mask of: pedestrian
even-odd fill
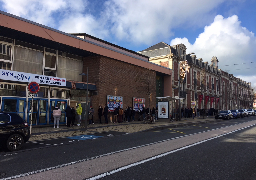
[[[117,123],[117,119],[119,111],[118,108],[115,108],[114,111],[114,116],[113,123]]]
[[[94,124],[93,115],[94,117],[94,110],[92,106],[91,105],[89,112],[89,122],[90,124]]]
[[[156,111],[154,107],[152,109],[152,114],[153,120],[155,123],[155,115]]]
[[[104,108],[104,113],[105,123],[108,124],[108,108],[107,103]]]
[[[98,114],[99,120],[101,125],[102,123],[101,118],[103,113],[103,109],[101,105],[100,105],[98,109]]]
[[[119,123],[123,122],[123,109],[121,107],[119,110],[118,117],[119,115],[119,120],[118,121]]]
[[[80,126],[81,122],[81,118],[82,110],[81,104],[78,104],[77,109],[76,107],[77,117],[77,122],[78,120],[77,126]]]
[[[131,112],[132,116],[132,121],[135,121],[135,110],[134,108]]]
[[[55,109],[53,111],[54,125],[54,129],[57,124],[57,128],[59,128],[59,123],[61,115],[61,110],[57,107],[55,107]]]
[[[74,126],[75,122],[76,115],[76,111],[74,107],[71,108],[72,117],[71,122],[71,126]]]
[[[142,121],[144,121],[146,116],[146,111],[143,105],[142,110],[142,114],[143,118]]]
[[[127,112],[127,118],[126,122],[130,122],[131,118],[131,110],[129,106],[127,108],[126,114]]]
[[[65,111],[66,112],[67,120],[67,127],[71,127],[70,126],[72,119],[72,114],[70,106],[68,105]]]

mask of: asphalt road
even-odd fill
[[[256,179],[254,172],[255,166],[255,133],[256,131],[254,123],[249,122],[250,126],[246,125],[246,129],[239,129],[250,121],[254,121],[254,117],[240,119],[176,128],[171,128],[153,131],[135,133],[125,135],[121,134],[110,136],[102,133],[102,137],[84,140],[65,138],[47,141],[35,144],[31,143],[26,144],[25,150],[13,153],[0,152],[0,178],[15,178],[19,176],[25,176],[21,179],[83,179],[87,178],[96,179],[100,178],[107,179],[251,179]],[[195,143],[208,136],[217,137],[198,144]],[[218,137],[218,135],[231,131],[232,128],[240,131],[234,132]],[[26,173],[32,174],[28,177]]]

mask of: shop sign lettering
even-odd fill
[[[21,72],[6,70],[2,70],[1,68],[0,75],[0,79],[5,80],[11,81],[26,82],[28,83],[33,81],[39,83],[37,84],[42,84],[60,86],[66,86],[66,80],[65,78],[61,78],[48,76],[33,74]]]

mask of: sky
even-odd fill
[[[219,59],[219,68],[247,82],[252,82],[252,87],[256,89],[256,23],[256,0],[154,0],[52,0],[0,0],[0,9],[4,11],[67,33],[86,33],[109,42],[133,51],[141,51],[160,42],[164,42],[170,45],[174,45],[182,43],[186,45],[187,49],[187,54],[194,52],[197,58],[202,58],[204,62],[210,62],[212,57],[215,56]]]

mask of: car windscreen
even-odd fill
[[[236,112],[236,110],[231,110],[231,112]]]
[[[4,124],[10,122],[10,116],[7,114],[0,114],[0,124]]]
[[[238,110],[239,112],[243,112],[243,110]]]
[[[228,113],[228,111],[220,111],[220,113]]]

